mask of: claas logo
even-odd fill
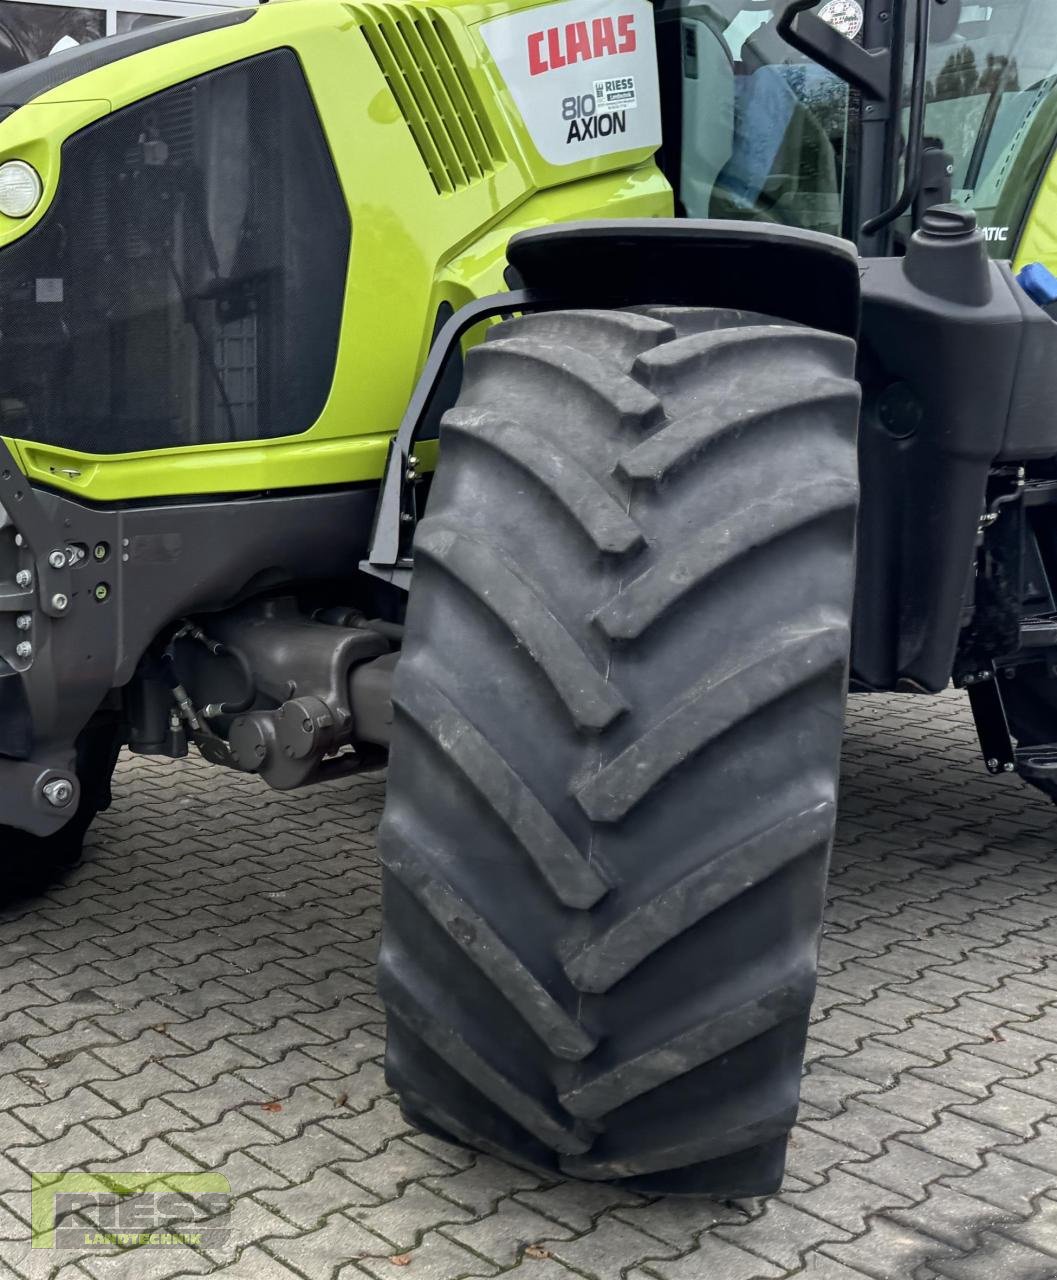
[[[636,49],[636,39],[634,14],[594,18],[591,22],[579,21],[530,33],[527,38],[528,57],[530,74],[534,76],[566,66],[610,55],[630,53]]]

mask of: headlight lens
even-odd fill
[[[12,218],[24,218],[34,211],[43,193],[43,187],[40,177],[32,166],[21,160],[11,160],[0,164],[0,213]]]

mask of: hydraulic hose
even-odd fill
[[[244,654],[235,647],[213,639],[195,624],[189,622],[187,634],[200,643],[216,657],[227,657],[232,659],[239,668],[243,683],[243,696],[237,700],[229,702],[211,703],[202,708],[202,715],[209,719],[219,716],[233,715],[248,710],[252,705],[256,696],[256,688],[251,668]]]
[[[237,648],[211,638],[195,623],[187,621],[174,634],[161,655],[171,666],[175,677],[174,692],[178,689],[186,700],[187,696],[176,674],[175,657],[175,643],[182,638],[190,638],[203,645],[213,656],[231,658],[239,669],[243,685],[243,694],[238,700],[215,703],[209,703],[198,712],[205,719],[238,714],[249,709],[256,698],[256,687],[251,667],[245,655]],[[181,709],[187,719],[187,713],[181,701]]]

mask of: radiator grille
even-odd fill
[[[472,83],[464,60],[442,20],[433,10],[390,5],[356,5],[354,10],[369,46],[392,91],[438,193],[451,194],[478,181],[496,170],[505,157],[483,106]]]

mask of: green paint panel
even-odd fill
[[[0,251],[31,232],[49,208],[63,179],[63,143],[83,128],[170,86],[273,49],[293,49],[306,78],[353,226],[335,371],[325,404],[308,430],[271,439],[212,440],[186,447],[94,454],[32,440],[7,389],[0,387],[0,428],[28,477],[98,502],[171,495],[245,492],[361,482],[381,476],[387,447],[426,354],[438,309],[501,289],[506,241],[521,229],[581,218],[667,216],[671,211],[671,192],[646,146],[558,166],[544,162],[474,26],[484,21],[532,7],[526,3],[343,4],[330,0],[291,0],[262,7],[245,23],[172,42],[88,72],[33,100],[0,123],[0,159],[23,158],[39,170],[46,188],[39,208],[25,220],[0,217]]]

